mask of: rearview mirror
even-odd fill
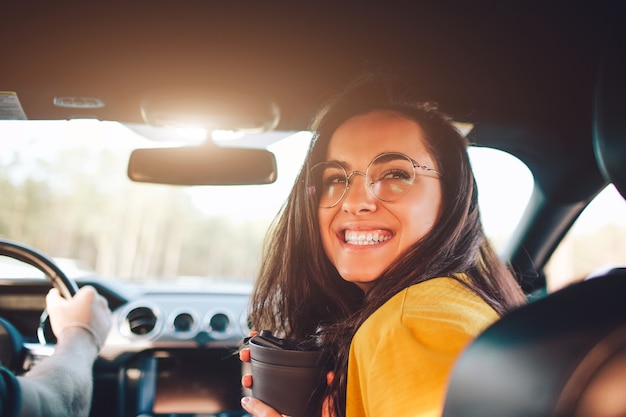
[[[276,180],[277,172],[275,155],[264,149],[238,148],[230,148],[204,145],[186,147],[170,148],[136,149],[131,153],[128,168],[128,176],[132,181],[178,185],[238,185],[267,184],[272,183]]]

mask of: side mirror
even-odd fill
[[[211,145],[189,146],[190,147],[136,149],[131,153],[128,168],[128,176],[132,181],[178,185],[242,185],[265,184],[273,183],[276,179],[277,173],[276,159],[274,154],[264,149],[238,148],[230,148]]]

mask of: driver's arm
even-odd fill
[[[57,343],[54,354],[42,360],[25,375],[18,378],[22,393],[22,400],[20,416],[60,416],[87,417],[90,411],[93,385],[92,374],[92,367],[103,342],[106,338],[111,324],[111,314],[106,301],[93,287],[85,286],[70,300],[63,298],[55,288],[47,294],[46,302],[51,325],[57,339]]]

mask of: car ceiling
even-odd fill
[[[517,155],[531,167],[545,197],[568,205],[586,201],[605,183],[597,169],[592,146],[593,102],[596,79],[606,44],[625,16],[623,1],[569,2],[526,2],[376,1],[281,2],[188,0],[182,1],[141,0],[130,2],[18,2],[2,5],[0,91],[15,91],[29,119],[58,119],[86,117],[142,123],[141,102],[159,93],[175,99],[212,96],[218,101],[230,94],[242,109],[248,102],[274,102],[280,110],[279,130],[306,130],[313,112],[333,93],[361,72],[385,67],[409,79],[422,99],[434,101],[457,120],[475,124],[470,139],[477,144],[498,147]],[[54,97],[97,97],[107,105],[87,111],[55,107],[51,102]]]

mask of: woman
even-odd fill
[[[441,413],[448,375],[460,351],[482,330],[507,311],[524,302],[524,295],[509,270],[498,258],[484,234],[479,215],[477,190],[467,153],[467,142],[446,117],[431,106],[395,95],[390,83],[364,77],[324,107],[313,123],[315,138],[286,205],[269,233],[264,259],[251,302],[251,322],[254,329],[269,329],[283,337],[302,339],[315,338],[335,361],[329,379],[324,413],[338,416],[437,415]],[[244,398],[241,405],[253,415],[271,415],[273,411],[256,399]],[[244,386],[253,383],[246,377]]]

